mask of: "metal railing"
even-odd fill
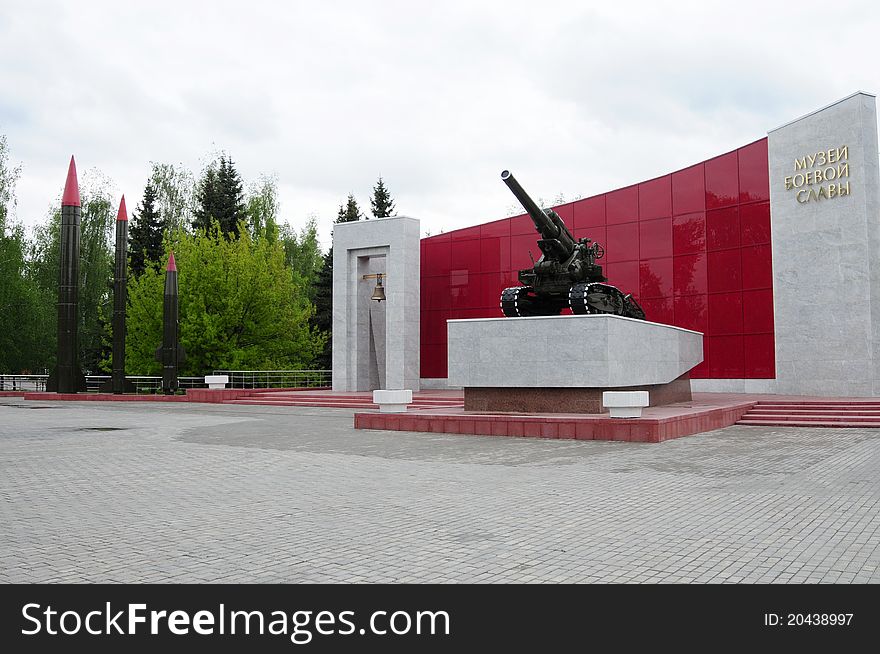
[[[331,370],[272,370],[268,371],[214,370],[213,375],[229,375],[229,388],[253,389],[258,388],[307,388],[328,387],[332,385]],[[0,391],[44,392],[49,375],[43,374],[18,375],[0,374]],[[127,375],[126,379],[133,384],[136,394],[147,394],[161,392],[162,378],[158,376]],[[104,385],[110,380],[111,376],[104,374],[98,375],[88,374],[86,378],[87,392],[94,393],[101,392]],[[206,387],[204,376],[177,377],[181,389]]]
[[[36,392],[44,391],[48,375],[44,374],[12,375],[10,374],[0,374],[0,391],[13,391]]]
[[[229,388],[305,388],[328,387],[332,385],[331,370],[255,370],[251,371],[235,370],[214,370],[213,375],[229,375]]]
[[[45,392],[48,375],[20,375],[0,374],[0,391]],[[129,375],[125,378],[131,382],[137,394],[149,394],[161,391],[162,381],[162,376],[135,376]],[[110,375],[90,375],[85,375],[86,381],[86,391],[90,393],[101,392],[104,385],[110,379]],[[204,377],[179,377],[178,380],[180,388],[206,388]]]

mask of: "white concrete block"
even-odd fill
[[[391,413],[406,412],[408,404],[412,403],[412,390],[373,390],[373,403],[379,405],[380,413]]]
[[[221,389],[225,388],[229,381],[228,375],[205,375],[205,382],[209,389]]]
[[[641,417],[642,409],[649,405],[649,393],[646,391],[607,391],[603,393],[603,405],[608,408],[610,417],[615,418],[637,418]]]
[[[603,404],[606,408],[617,407],[645,407],[649,405],[649,391],[605,391],[603,394]]]

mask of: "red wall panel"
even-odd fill
[[[588,237],[604,245],[607,255],[600,262],[610,283],[636,296],[651,320],[704,332],[704,362],[690,373],[693,378],[772,378],[775,374],[772,273],[767,142],[763,139],[732,152],[658,178],[554,208],[577,238]],[[538,237],[528,215],[518,215],[422,240],[422,377],[446,377],[446,322],[449,318],[500,317],[499,296],[502,288],[518,285],[517,270],[531,267],[530,253],[539,259]]]

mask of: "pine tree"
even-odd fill
[[[395,204],[381,176],[380,176],[376,185],[373,189],[373,196],[370,201],[371,205],[371,210],[374,217],[379,218],[389,217],[394,215]]]
[[[239,234],[239,221],[248,218],[244,200],[243,183],[230,158],[223,154],[218,161],[208,167],[199,185],[197,193],[197,204],[193,226],[197,230],[202,229],[209,231],[212,221],[218,221],[222,234],[236,238]]]
[[[147,265],[161,263],[163,252],[163,235],[165,227],[165,222],[155,206],[157,194],[156,189],[152,182],[148,182],[145,188],[142,202],[135,212],[129,230],[129,247],[130,263],[132,275],[136,277],[143,273]]]
[[[357,221],[364,217],[360,210],[356,200],[352,194],[349,194],[345,203],[340,206],[337,217],[335,222],[337,223]]]

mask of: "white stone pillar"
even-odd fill
[[[333,236],[333,322],[332,383],[334,391],[366,391],[380,389],[419,391],[420,353],[420,237],[419,220],[407,217],[393,217],[335,224]],[[387,301],[378,306],[370,297],[376,285],[376,279],[362,279],[365,274],[373,275],[382,272]]]

